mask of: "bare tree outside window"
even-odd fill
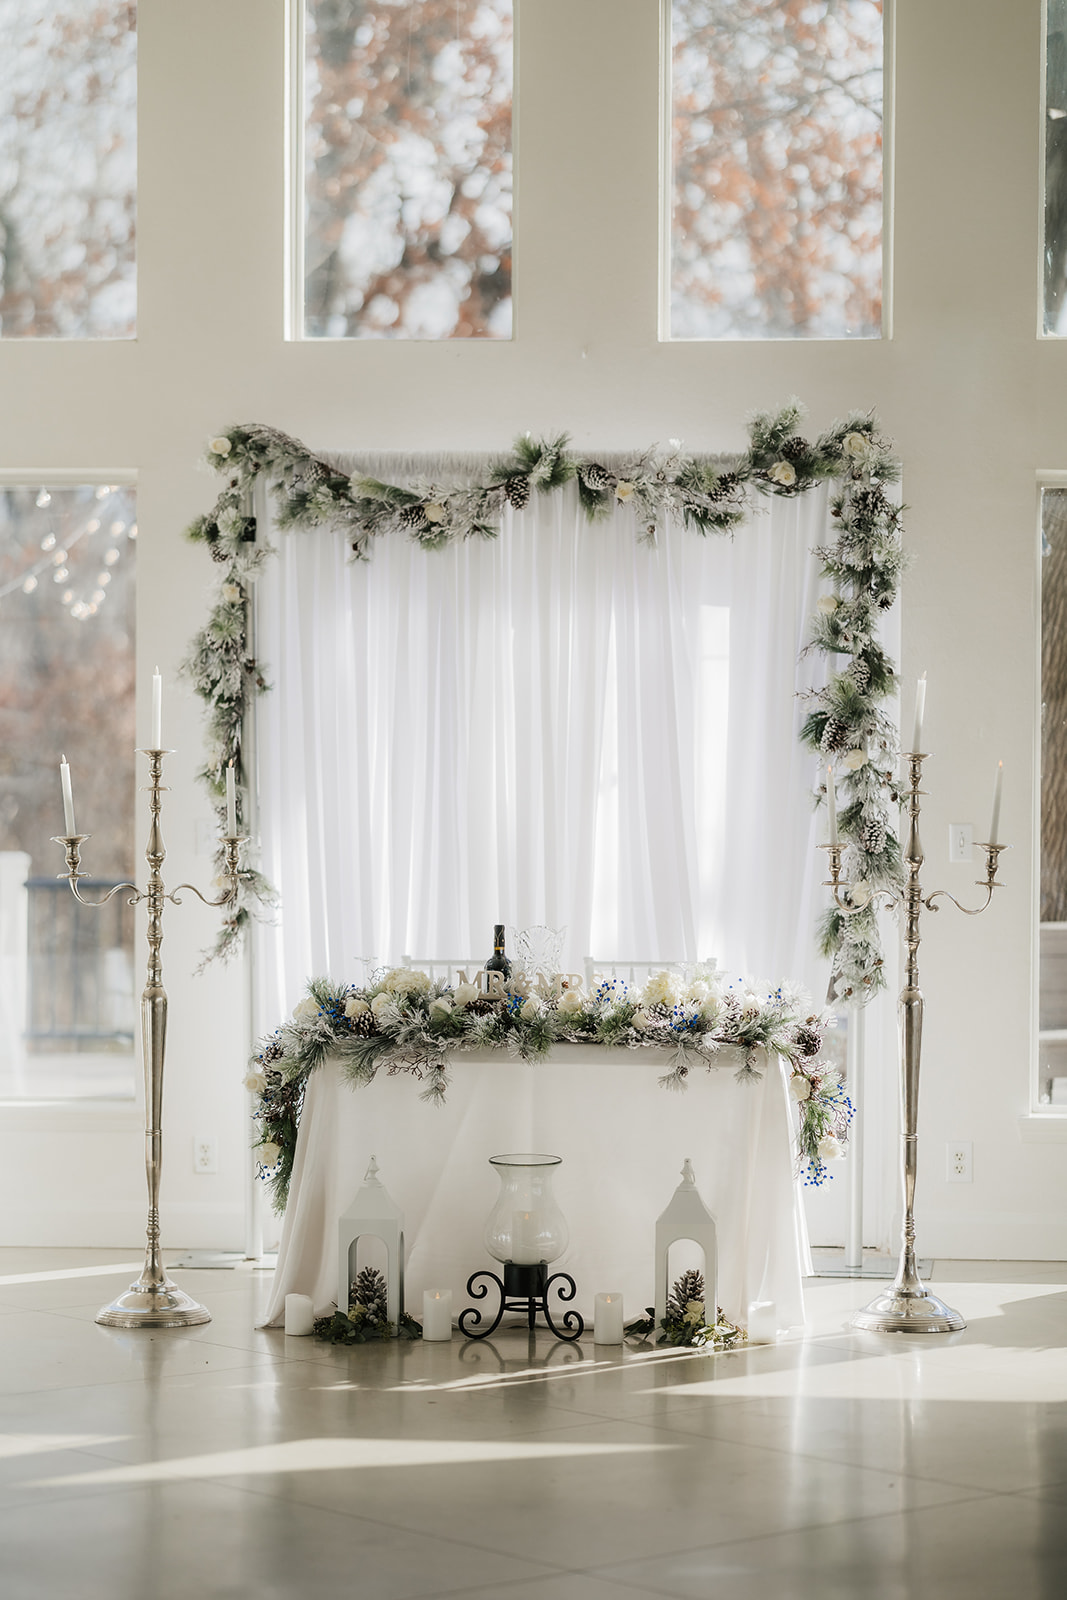
[[[511,337],[512,168],[512,0],[306,0],[304,257],[304,334],[309,337],[417,338]]]
[[[672,0],[672,214],[670,268],[670,336],[677,338],[876,338],[881,333],[883,36],[881,0]]]
[[[134,861],[134,583],[136,540],[134,493],[129,486],[0,488],[0,1098],[74,1098],[133,1094],[134,1059],[133,911],[119,894],[104,911],[79,908],[65,880],[63,851],[51,838],[65,832],[58,760],[65,754],[73,776],[77,828],[93,835],[84,849],[82,869],[106,884],[130,877]]]
[[[0,336],[7,338],[126,338],[135,334],[136,82],[136,6],[123,0],[0,0]]]

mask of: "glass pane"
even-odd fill
[[[675,338],[879,338],[882,288],[882,0],[672,0],[672,211],[670,273],[670,335]]]
[[[1067,0],[1047,0],[1047,23],[1045,149],[1045,180],[1044,331],[1048,334],[1067,334],[1067,174]]]
[[[305,119],[305,336],[442,339],[446,337],[511,337],[512,2],[502,0],[306,0]]]
[[[1047,490],[1043,496],[1042,624],[1042,715],[1039,1018],[1039,1087],[1041,1100],[1067,1104],[1067,490]]]
[[[134,915],[122,895],[100,910],[78,907],[64,878],[64,855],[50,837],[64,832],[58,762],[64,753],[71,767],[77,827],[92,836],[83,847],[83,870],[93,875],[82,888],[99,899],[103,887],[128,878],[134,863],[134,493],[130,487],[82,486],[67,488],[18,487],[0,491],[0,1098],[63,1098],[132,1096],[134,1080]]]

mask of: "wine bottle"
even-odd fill
[[[485,971],[499,971],[506,980],[511,975],[511,964],[508,960],[505,953],[505,925],[494,925],[493,954],[485,963]]]

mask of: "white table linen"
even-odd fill
[[[590,1321],[597,1290],[622,1288],[628,1321],[653,1303],[654,1225],[678,1183],[684,1158],[692,1158],[700,1192],[716,1219],[718,1234],[718,1300],[728,1317],[743,1321],[751,1300],[775,1300],[782,1328],[804,1322],[801,1279],[808,1248],[793,1170],[789,1103],[783,1065],[759,1052],[760,1081],[736,1082],[737,1051],[723,1050],[720,1068],[691,1070],[685,1092],[667,1092],[657,1081],[666,1067],[667,1052],[561,1045],[546,1063],[528,1064],[488,1050],[455,1057],[450,1066],[451,1083],[444,1106],[424,1103],[410,1074],[381,1075],[369,1086],[354,1089],[342,1080],[335,1060],[314,1071],[308,1083],[267,1326],[281,1322],[286,1293],[307,1293],[320,1316],[332,1309],[338,1286],[337,1220],[355,1198],[372,1155],[378,1159],[382,1180],[405,1214],[406,1308],[417,1315],[425,1288],[451,1288],[457,1313],[470,1303],[466,1279],[477,1269],[495,1268],[481,1237],[499,1187],[488,1157],[505,1151],[546,1151],[564,1158],[555,1175],[556,1195],[570,1226],[570,1245],[549,1271],[567,1271],[577,1280],[576,1306]],[[493,1294],[479,1306],[493,1316]]]

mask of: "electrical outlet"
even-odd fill
[[[214,1174],[218,1172],[218,1153],[216,1136],[208,1134],[196,1134],[193,1141],[193,1170],[198,1173],[207,1174]]]
[[[973,859],[973,824],[949,823],[949,863],[970,863]]]
[[[946,1181],[957,1183],[969,1183],[973,1181],[973,1142],[968,1140],[961,1140],[948,1143],[946,1147]]]

